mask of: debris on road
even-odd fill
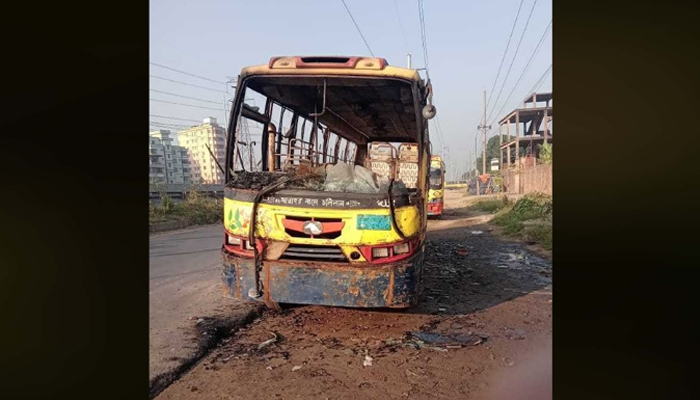
[[[258,346],[258,350],[260,350],[278,341],[278,336],[277,334],[273,332],[268,332],[273,335],[273,338],[265,341],[259,344]]]
[[[468,253],[467,249],[462,248],[458,248],[460,249],[457,249],[457,254],[461,256],[467,256],[468,254]]]
[[[505,335],[507,339],[514,340],[521,340],[525,338],[525,334],[523,330],[519,329],[506,329]]]
[[[411,337],[422,341],[420,342],[431,344],[435,346],[454,346],[457,348],[464,346],[475,346],[480,344],[487,340],[488,337],[474,334],[461,334],[449,336],[431,332],[411,332]]]
[[[303,367],[299,365],[300,366],[295,366],[292,368],[292,372],[295,372],[301,369]]]
[[[365,367],[372,366],[372,364],[373,358],[368,355],[365,355],[365,357],[363,361],[363,366]]]
[[[477,231],[471,231],[471,234],[474,235],[479,235],[483,234],[483,231],[475,230]]]

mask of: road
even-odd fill
[[[551,262],[519,243],[504,240],[491,231],[488,222],[491,216],[472,210],[462,191],[447,191],[445,216],[440,220],[430,220],[425,263],[425,291],[417,308],[404,311],[385,311],[307,306],[296,306],[281,312],[265,312],[263,316],[237,331],[158,395],[158,400],[202,398],[213,399],[420,399],[429,398],[504,399],[513,397],[551,399],[551,371],[552,307]],[[167,275],[161,284],[152,281],[152,290],[179,290],[176,295],[163,296],[156,305],[164,319],[187,325],[187,317],[219,304],[216,299],[217,262],[214,250],[207,250],[208,240],[217,241],[217,227],[157,238],[160,247],[152,249],[152,255],[181,253],[192,260],[199,256],[197,268],[179,260],[154,268],[153,276]],[[462,346],[446,347],[430,342],[440,335],[462,337]],[[272,337],[273,332],[279,341],[260,350],[259,345]],[[161,337],[160,346],[170,348],[178,346]],[[188,245],[186,249],[172,240],[179,238]],[[167,298],[178,298],[171,308]]]
[[[201,345],[195,325],[200,317],[215,318],[235,318],[250,311],[252,307],[250,303],[239,303],[224,298],[220,278],[220,249],[223,238],[221,224],[193,229],[155,235],[150,237],[149,272],[149,342],[150,353],[149,380],[153,381],[157,377],[170,372],[196,357]]]

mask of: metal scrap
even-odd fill
[[[277,334],[273,332],[268,332],[273,335],[273,338],[265,341],[259,344],[258,346],[258,350],[260,350],[278,341],[278,336]]]

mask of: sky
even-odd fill
[[[418,0],[344,0],[369,46],[364,42],[341,0],[248,1],[226,0],[150,0],[150,129],[172,129],[195,124],[210,115],[225,124],[224,101],[232,97],[232,90],[224,82],[237,76],[243,67],[267,63],[271,56],[296,55],[355,55],[383,57],[392,65],[406,67],[408,53],[412,53],[412,68],[425,67],[420,29]],[[469,158],[474,163],[475,135],[483,117],[483,91],[487,91],[489,124],[494,128],[488,136],[496,134],[499,119],[522,104],[523,100],[540,81],[538,92],[552,91],[552,72],[547,73],[552,63],[552,28],[547,29],[552,17],[552,0],[423,0],[429,72],[433,87],[437,117],[431,121],[430,131],[434,154],[444,149],[449,179],[466,171]],[[531,57],[545,33],[542,43],[535,56]],[[513,36],[504,58],[511,31]],[[530,58],[531,64],[519,80]],[[207,88],[188,86],[171,80]],[[169,103],[178,103],[198,106],[193,107]]]

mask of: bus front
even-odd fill
[[[445,184],[444,174],[445,168],[441,157],[437,156],[433,156],[431,160],[429,176],[428,215],[431,216],[440,217],[443,212]]]
[[[262,301],[275,309],[282,303],[375,308],[404,308],[417,304],[423,264],[429,162],[427,120],[435,111],[426,103],[429,89],[415,70],[391,67],[381,58],[345,57],[274,57],[266,65],[244,68],[239,79],[228,131],[224,217],[223,280],[227,294],[234,298]]]

